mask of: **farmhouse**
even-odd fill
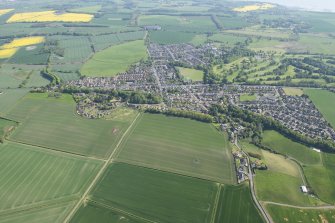
[[[147,26],[143,26],[143,29],[149,31],[156,31],[161,30],[161,26],[155,25],[150,25],[152,26],[149,25]]]

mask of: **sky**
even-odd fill
[[[279,4],[292,7],[297,7],[309,10],[316,11],[330,11],[335,12],[335,0],[262,0],[260,1],[267,2],[275,3]]]

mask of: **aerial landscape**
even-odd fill
[[[310,223],[335,223],[335,11],[335,7],[324,11],[329,4],[312,9],[313,5],[282,4],[278,1],[198,0],[58,0],[0,0],[0,223],[93,223]]]

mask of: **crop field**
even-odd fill
[[[160,15],[143,15],[138,18],[138,23],[140,26],[151,25],[160,25],[162,28],[162,30],[173,31],[191,32],[198,33],[204,33],[212,31],[212,32],[217,30],[216,26],[214,24],[209,16],[180,16]]]
[[[271,4],[265,3],[263,3],[261,4],[247,5],[242,7],[234,8],[233,11],[238,12],[246,12],[260,10],[267,10],[275,7],[276,6]]]
[[[334,55],[335,47],[335,39],[325,35],[307,34],[302,34],[299,39],[296,45],[297,50],[300,51],[304,52],[308,52],[312,54],[319,54]]]
[[[14,223],[23,222],[27,223],[46,222],[61,223],[70,209],[74,204],[74,202],[65,202],[67,203],[63,203],[49,206],[48,207],[35,209],[35,208],[29,210],[17,212],[12,214],[10,214],[3,216],[2,217],[0,213],[0,223]]]
[[[335,105],[335,93],[329,92],[331,91],[316,89],[304,89],[304,93],[308,95],[318,109],[322,114],[327,121],[334,127],[335,127],[335,109],[334,111]]]
[[[11,136],[11,140],[44,147],[87,156],[93,156],[103,158],[108,156],[113,150],[116,143],[121,136],[131,120],[118,121],[92,120],[80,117],[75,114],[75,103],[70,95],[64,95],[58,99],[50,97],[46,94],[29,94],[16,105],[7,116],[13,120],[19,121],[21,124]]]
[[[216,213],[216,218],[215,223],[225,223],[229,222],[240,223],[260,223],[264,222],[260,214],[254,204],[251,195],[250,190],[246,183],[241,185],[235,186],[224,185],[221,190],[220,197]]]
[[[0,171],[0,179],[2,183],[0,187],[0,215],[10,212],[18,208],[22,210],[32,207],[36,207],[48,204],[52,205],[58,203],[71,201],[78,198],[101,165],[100,161],[84,159],[84,158],[79,159],[71,155],[65,155],[57,152],[53,152],[26,145],[18,144],[10,142],[0,145],[0,162],[4,164]]]
[[[97,13],[100,9],[101,11],[102,6],[100,5],[94,5],[92,6],[80,7],[71,9],[69,10],[70,12],[79,13],[87,13],[92,14]]]
[[[135,217],[129,216],[125,213],[123,211],[119,212],[110,207],[108,207],[105,205],[97,204],[91,201],[86,204],[79,209],[76,213],[74,217],[70,222],[77,223],[75,222],[85,223],[89,223],[96,222],[98,218],[99,222],[100,223],[104,223],[119,222],[121,221],[129,223],[147,223],[147,221],[146,220],[142,220]]]
[[[192,41],[195,36],[193,33],[189,33],[178,31],[152,31],[154,32],[150,32],[150,40],[153,42],[160,44],[175,44],[188,42]]]
[[[15,106],[17,102],[29,92],[29,90],[25,89],[1,89],[0,92],[3,92],[1,93],[0,94],[0,105],[1,103],[0,110],[0,116],[4,116],[6,114]]]
[[[25,65],[13,64],[3,64],[1,68],[0,77],[0,89],[3,88],[18,88],[20,84],[24,81],[30,76],[29,80],[28,81],[29,84],[33,84],[32,81],[37,80],[37,76],[35,80],[35,75],[39,75],[39,71],[43,68],[40,66]],[[42,86],[42,81],[41,81],[33,83],[38,86]],[[44,78],[41,80],[45,80]]]
[[[173,223],[184,222],[203,223],[211,221],[214,205],[214,201],[217,195],[219,187],[217,183],[207,181],[160,171],[119,163],[113,163],[108,169],[100,182],[90,195],[90,199],[113,210],[120,210],[124,213],[135,217],[138,219],[146,219],[157,222],[169,222]]]
[[[334,222],[335,210],[333,209],[328,210],[306,209],[300,209],[296,208],[284,207],[276,205],[267,205],[266,207],[269,211],[273,219],[276,223],[297,222],[313,222],[328,223]]]
[[[153,168],[212,180],[225,183],[235,183],[235,177],[233,173],[232,158],[230,152],[230,145],[226,136],[219,133],[212,125],[187,119],[177,118],[160,115],[144,114],[128,138],[123,144],[121,152],[117,155],[117,160],[138,165],[147,166]]]
[[[17,50],[16,48],[11,48],[13,49],[0,49],[0,59],[2,59],[9,58],[15,54]]]
[[[14,10],[15,9],[0,9],[0,16],[1,16],[10,12]]]
[[[32,12],[20,13],[16,13],[7,20],[7,23],[26,22],[89,22],[93,19],[93,15],[80,13],[68,13],[58,14],[54,11],[42,11],[40,12]]]
[[[43,46],[44,45],[41,44],[34,46],[29,46],[20,48],[9,60],[9,63],[23,64],[34,65],[43,65],[47,64],[49,53],[48,53],[43,50]]]
[[[200,81],[202,82],[203,80],[204,72],[200,70],[193,69],[181,67],[177,67],[177,68],[182,76],[187,80],[196,81]]]
[[[136,40],[138,41],[133,41],[125,43],[118,45],[112,46],[102,51],[97,53],[90,59],[85,63],[81,69],[81,73],[86,76],[101,77],[110,76],[114,76],[121,72],[125,72],[131,64],[138,62],[142,59],[146,58],[147,54],[145,45],[143,40]]]
[[[218,16],[217,18],[221,25],[222,25],[223,29],[238,29],[246,27],[252,25],[243,17],[237,16],[233,17],[227,16]]]
[[[301,144],[295,142],[287,138],[275,131],[264,131],[263,138],[263,144],[267,146],[280,153],[290,156],[303,164],[320,164],[321,160],[320,159],[320,154],[305,146]]]

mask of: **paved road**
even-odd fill
[[[239,146],[237,142],[237,138],[236,138],[234,143],[238,149],[242,151],[247,158],[248,162],[249,174],[249,178],[250,188],[253,200],[259,210],[263,216],[267,223],[274,223],[274,222],[269,214],[263,206],[261,205],[256,196],[254,184],[252,171],[251,170],[249,157]]]

